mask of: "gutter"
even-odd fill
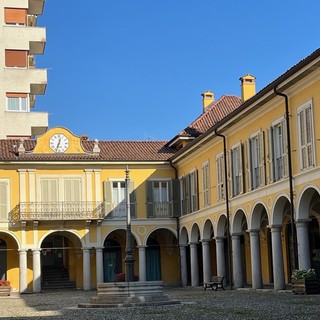
[[[227,224],[227,233],[228,253],[228,259],[229,277],[230,289],[232,290],[233,283],[232,266],[232,250],[231,245],[232,245],[231,241],[230,228],[230,224],[229,203],[228,185],[227,172],[227,154],[226,137],[222,134],[215,130],[215,135],[220,137],[223,139],[223,143],[224,163],[224,174],[225,182],[224,180],[225,186],[225,202],[226,206]]]
[[[293,182],[292,163],[291,148],[290,125],[289,116],[290,118],[289,107],[288,96],[285,94],[277,90],[277,85],[275,85],[274,88],[274,93],[279,96],[284,97],[285,101],[285,109],[286,131],[287,136],[288,158],[288,167],[290,198],[290,206],[291,228],[291,238],[293,250],[292,251],[292,270],[296,270],[296,237],[295,228],[294,205],[294,193]]]

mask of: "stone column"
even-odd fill
[[[252,288],[255,289],[259,289],[263,287],[262,279],[261,266],[260,247],[259,230],[249,230],[250,234],[250,242],[251,256],[252,276]]]
[[[139,281],[146,281],[146,246],[138,246],[139,254]]]
[[[96,279],[98,285],[98,283],[102,283],[104,282],[103,267],[103,247],[96,247]]]
[[[210,249],[210,241],[212,240],[202,240],[202,245],[203,263],[203,281],[206,282],[210,282],[211,276],[211,268]]]
[[[197,247],[198,243],[190,243],[190,249],[191,275],[191,286],[199,286],[199,277],[198,260],[198,256]]]
[[[273,225],[275,226],[270,226],[271,231],[272,247],[272,254],[273,268],[274,290],[281,290],[285,289],[285,280],[284,271],[283,258],[282,249],[281,230],[282,226],[277,226]]]
[[[224,242],[224,238],[220,237],[217,237],[215,238],[216,242],[216,247],[217,265],[217,275],[226,277],[226,265],[225,261]]]
[[[182,286],[187,286],[188,282],[187,265],[187,257],[186,253],[187,245],[181,244],[180,245],[180,258],[181,276],[181,280]]]
[[[296,221],[297,241],[298,255],[298,259],[299,269],[310,269],[311,267],[310,249],[309,242],[308,225],[308,221],[304,220],[298,220],[300,221]]]
[[[231,236],[232,240],[232,250],[233,272],[234,286],[235,288],[239,288],[243,287],[243,274],[242,259],[241,246],[240,239],[241,235],[239,234],[234,234]]]
[[[27,289],[27,250],[25,249],[20,249],[18,250],[19,254],[19,292],[22,293],[26,293]]]
[[[41,292],[41,259],[40,255],[41,249],[34,249],[32,250],[33,256],[33,291],[34,293],[38,293]]]
[[[83,256],[83,290],[89,290],[91,289],[90,266],[90,249],[88,248],[82,248]]]

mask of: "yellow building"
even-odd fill
[[[316,121],[320,116],[320,50],[318,49],[257,93],[255,91],[255,77],[249,74],[240,78],[241,97],[225,95],[216,100],[212,91],[203,92],[203,112],[198,118],[169,141],[98,141],[75,135],[66,128],[58,127],[46,131],[40,120],[33,127],[41,130],[12,131],[4,130],[0,144],[0,278],[9,280],[14,290],[21,292],[39,292],[47,288],[96,288],[97,283],[117,281],[125,271],[127,211],[126,184],[130,190],[130,211],[135,275],[140,281],[161,280],[167,285],[199,286],[213,275],[225,276],[225,282],[237,288],[245,286],[259,288],[272,284],[275,290],[283,289],[290,281],[292,270],[314,268],[320,275],[320,239],[319,235],[320,185],[320,128]],[[15,10],[8,10],[10,1],[4,1],[0,8],[18,18],[17,8],[21,7],[25,16],[43,12],[43,0],[17,0]],[[30,97],[41,89],[30,82],[26,72],[26,82],[30,89],[22,92]],[[10,32],[14,34],[13,26],[6,19],[2,33]],[[37,139],[29,139],[34,133],[38,135]],[[4,89],[3,98],[9,89]]]

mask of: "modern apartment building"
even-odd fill
[[[224,276],[227,283],[237,288],[248,286],[257,289],[269,284],[277,291],[290,283],[292,270],[314,268],[320,275],[320,237],[319,228],[320,206],[320,127],[316,120],[320,117],[320,49],[318,49],[259,91],[255,93],[255,77],[249,74],[240,78],[241,96],[225,95],[216,100],[212,91],[202,93],[202,111],[199,117],[169,141],[99,141],[76,135],[63,127],[52,128],[39,134],[36,139],[21,139],[23,135],[17,130],[0,140],[0,278],[8,279],[15,290],[22,292],[39,292],[44,289],[62,285],[89,290],[101,282],[114,282],[124,270],[127,219],[131,221],[135,277],[141,280],[161,280],[167,285],[199,286],[213,275]],[[129,188],[130,218],[126,214],[126,181]],[[42,1],[15,1],[30,7],[31,3],[38,4]],[[33,91],[29,81],[29,91],[17,90],[30,95]],[[22,71],[8,66],[5,71]],[[61,283],[55,278],[58,273]]]
[[[3,0],[0,4],[0,60],[2,63],[0,71],[0,138],[4,139],[9,138],[22,138],[27,139],[44,133],[48,126],[48,114],[45,112],[31,112],[35,105],[36,96],[45,93],[47,82],[47,71],[43,69],[37,69],[35,66],[35,56],[43,53],[45,48],[46,40],[46,32],[45,28],[37,27],[37,17],[42,14],[44,5],[44,0]]]

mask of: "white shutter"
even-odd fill
[[[245,184],[247,187],[248,191],[251,191],[252,189],[251,176],[252,164],[251,157],[251,153],[250,140],[246,140],[244,144],[244,158],[245,176]]]
[[[239,150],[239,164],[238,162],[239,168],[239,193],[242,194],[243,194],[244,190],[243,185],[244,185],[243,172],[243,157],[242,148],[242,144],[240,141]]]
[[[259,148],[259,168],[260,182],[260,186],[264,186],[265,184],[265,154],[264,137],[264,133],[263,131],[258,134]]]
[[[41,202],[54,202],[58,201],[58,180],[56,179],[41,179],[40,183],[41,189]]]
[[[288,152],[287,135],[287,131],[286,122],[284,119],[281,123],[282,139],[283,148],[282,153],[282,178],[284,178],[288,176]]]
[[[69,202],[77,202],[81,201],[81,181],[78,179],[64,179],[64,201]]]
[[[0,220],[6,220],[8,219],[9,203],[9,185],[8,181],[0,181]]]
[[[273,140],[272,127],[271,127],[267,130],[268,132],[268,148],[269,152],[268,157],[268,163],[269,171],[268,182],[269,184],[273,182],[274,180],[274,175],[273,160],[274,156],[273,149]]]

